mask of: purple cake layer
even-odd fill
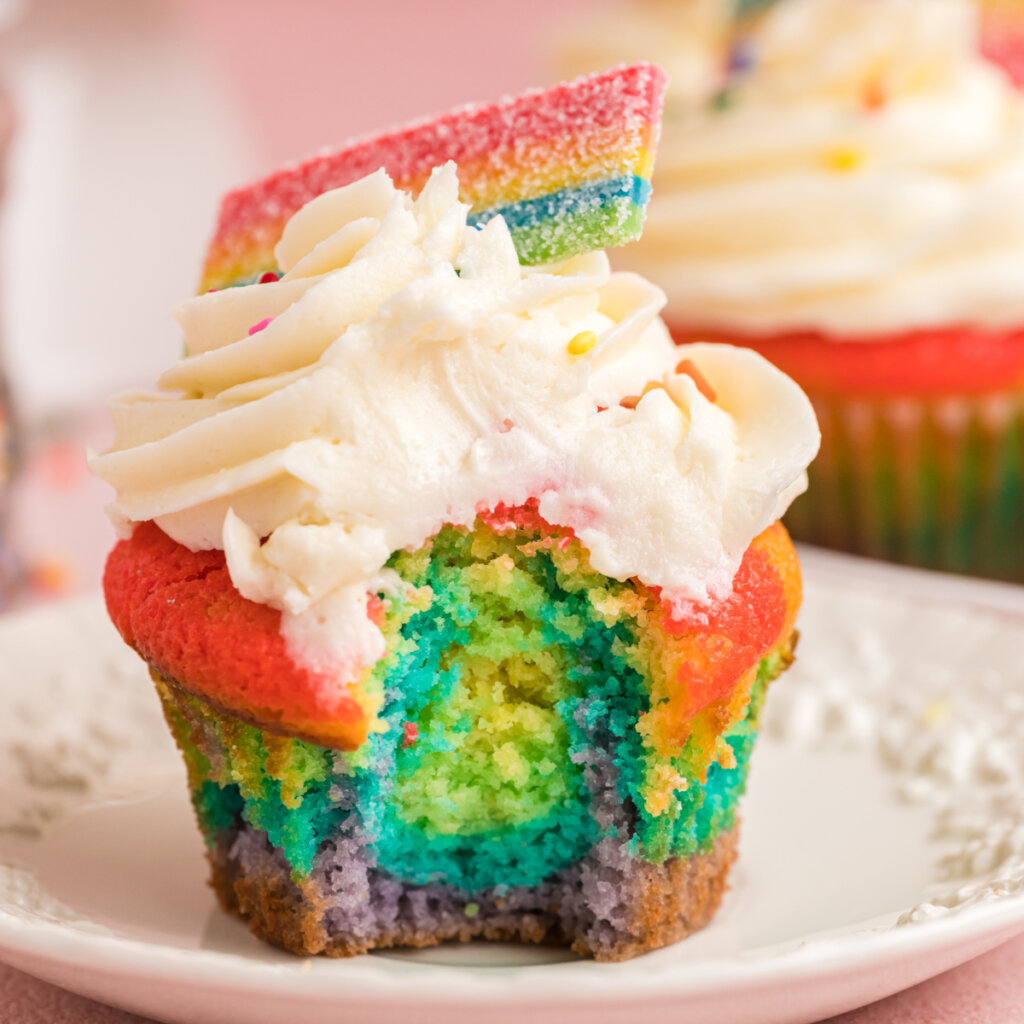
[[[269,844],[264,833],[246,825],[223,837],[211,856],[214,886],[226,911],[244,916],[257,936],[297,953],[348,956],[388,946],[431,946],[446,940],[467,941],[474,938],[569,945],[577,952],[604,961],[623,960],[680,939],[707,925],[725,892],[727,874],[736,854],[736,829],[721,834],[709,853],[670,859],[658,866],[631,856],[626,844],[614,837],[602,838],[582,861],[536,886],[499,886],[470,895],[444,883],[407,884],[375,869],[364,856],[365,847],[355,838],[333,840],[322,853],[313,879],[301,887],[292,880],[282,852]]]
[[[584,773],[593,817],[603,836],[580,861],[533,886],[493,886],[469,893],[444,883],[410,884],[379,870],[356,808],[319,851],[308,881],[296,883],[282,851],[269,843],[266,834],[241,821],[224,833],[210,853],[214,886],[226,910],[244,915],[257,935],[296,952],[346,956],[384,946],[425,946],[449,939],[464,941],[477,937],[565,945],[600,960],[619,960],[678,939],[705,926],[717,908],[736,849],[736,827],[722,833],[709,852],[653,864],[635,855],[635,812],[618,796],[619,774],[608,753],[593,748],[585,753]]]

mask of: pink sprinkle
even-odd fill
[[[419,736],[418,727],[416,723],[407,720],[403,725],[403,730],[404,736],[402,745],[404,749],[411,746],[418,740]]]
[[[273,319],[272,317],[268,317],[249,328],[248,334],[251,336],[263,330],[271,323]]]
[[[54,444],[43,450],[39,463],[39,467],[45,483],[56,490],[65,490],[74,487],[83,476],[86,469],[82,451],[78,444],[62,441]]]
[[[270,271],[268,271],[261,274],[257,283],[266,283],[277,282],[279,279],[277,273]]]
[[[559,539],[557,543],[558,550],[564,550],[568,547],[571,542],[571,538],[566,536]]]

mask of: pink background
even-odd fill
[[[123,388],[148,387],[177,356],[181,342],[169,312],[192,291],[219,197],[225,190],[326,145],[474,100],[483,101],[556,79],[550,38],[599,6],[598,0],[518,0],[514,8],[465,0],[347,2],[310,0],[286,4],[269,0],[35,0],[5,39],[3,57],[21,121],[11,156],[5,241],[8,250],[2,292],[6,361],[28,430],[29,455],[16,494],[12,533],[26,562],[33,596],[46,597],[97,586],[113,536],[102,510],[112,494],[87,473],[83,448],[104,449],[110,441],[103,400]]]
[[[483,101],[557,79],[546,46],[551,30],[598,7],[597,0],[521,0],[507,4],[462,0],[374,0],[360,3],[314,0],[290,4],[267,0],[240,3],[236,0],[177,0],[196,39],[224,75],[238,103],[247,109],[249,126],[269,167],[354,135],[475,100]]]

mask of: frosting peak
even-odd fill
[[[385,567],[391,552],[420,545],[445,523],[471,524],[480,511],[537,497],[542,516],[576,531],[598,571],[621,579],[634,576],[696,599],[727,591],[747,545],[780,511],[816,449],[817,433],[809,403],[795,385],[754,354],[718,345],[675,349],[657,315],[665,297],[635,274],[613,274],[599,251],[544,267],[520,267],[510,233],[499,217],[480,229],[468,226],[453,164],[437,169],[417,199],[395,189],[383,171],[316,199],[293,216],[277,247],[282,279],[200,295],[178,312],[190,354],[160,378],[161,395],[126,395],[112,403],[117,438],[112,451],[93,460],[94,470],[118,489],[112,515],[127,522],[153,519],[170,536],[193,549],[223,547],[233,582],[243,595],[282,610],[285,635],[305,661],[371,661],[381,654],[381,636],[366,616],[366,594],[397,585]],[[676,365],[682,355],[693,361],[718,395],[714,403]]]

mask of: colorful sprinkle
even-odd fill
[[[723,112],[733,107],[736,99],[735,94],[732,90],[727,89],[723,89],[714,95],[711,101],[713,107],[716,111]]]
[[[419,733],[418,726],[415,722],[409,721],[403,722],[403,739],[402,746],[406,748],[411,747],[419,738]]]
[[[948,699],[939,699],[929,705],[922,716],[925,724],[933,728],[941,726],[947,722],[951,716],[952,710],[950,703]]]
[[[279,280],[281,275],[277,272],[273,271],[266,271],[260,275],[257,281],[259,284],[276,282]]]
[[[874,79],[866,84],[862,97],[863,106],[869,111],[876,112],[882,109],[886,106],[888,99],[887,92],[883,83],[879,79]]]
[[[593,331],[588,330],[577,333],[569,342],[567,348],[570,355],[576,356],[584,354],[594,347],[597,341],[597,334]]]
[[[63,555],[53,555],[40,560],[29,567],[30,585],[36,593],[47,596],[57,596],[68,593],[74,587],[75,577],[73,562]]]
[[[846,173],[854,171],[861,167],[865,160],[865,155],[862,149],[853,145],[841,145],[833,148],[825,154],[825,162],[828,169],[838,173]]]
[[[695,364],[690,359],[683,359],[675,366],[675,373],[687,375],[693,380],[701,394],[709,401],[713,403],[717,401],[717,394],[713,388]]]
[[[68,441],[60,441],[49,446],[42,454],[39,460],[39,470],[47,486],[55,490],[70,490],[89,475],[82,445]]]
[[[727,67],[729,74],[743,74],[752,70],[756,62],[756,54],[750,41],[745,39],[740,39],[734,44],[729,53]]]
[[[263,330],[271,323],[273,319],[272,317],[268,317],[250,327],[248,331],[249,337]]]

